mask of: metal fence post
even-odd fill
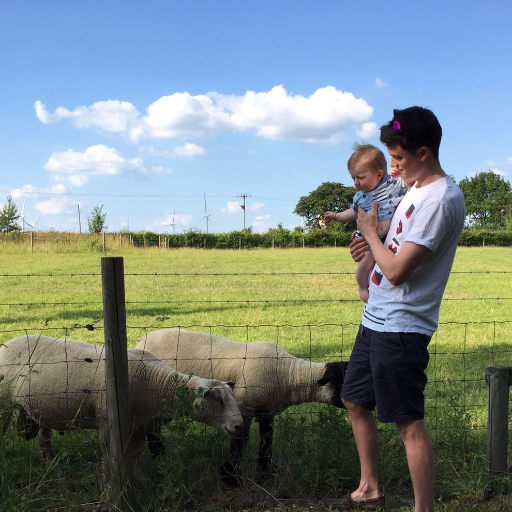
[[[111,499],[122,512],[131,511],[131,493],[130,486],[132,479],[132,467],[130,437],[131,433],[131,419],[129,405],[127,340],[123,258],[119,257],[102,257],[101,261],[103,300],[104,332],[105,342],[105,369],[107,397],[107,416],[109,436],[109,449],[111,468],[111,480],[112,488]]]
[[[488,418],[487,443],[487,456],[489,464],[489,470],[492,472],[508,472],[507,460],[508,436],[509,385],[511,385],[512,367],[489,367],[486,371],[486,381],[489,387]]]

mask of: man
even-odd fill
[[[424,390],[427,379],[425,373],[429,357],[427,347],[432,335],[437,328],[440,304],[450,272],[464,220],[464,200],[461,190],[447,176],[439,163],[439,152],[442,130],[437,118],[430,110],[418,106],[394,111],[394,118],[381,128],[381,142],[386,146],[391,159],[392,173],[403,178],[406,183],[414,183],[396,210],[384,245],[377,235],[377,209],[375,203],[370,215],[359,209],[357,225],[366,242],[357,239],[350,245],[354,261],[359,261],[369,246],[377,263],[370,275],[369,300],[364,309],[361,324],[351,356],[342,392],[342,400],[349,413],[360,460],[361,471],[359,487],[335,508],[377,509],[384,506],[384,497],[379,489],[377,464],[378,454],[377,426],[372,411],[376,406],[379,422],[395,422],[404,444],[415,496],[415,512],[434,512],[434,456],[429,436],[424,423]]]

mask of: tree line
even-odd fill
[[[510,183],[501,176],[490,171],[482,172],[472,177],[462,179],[458,184],[465,197],[466,228],[480,230],[501,230],[506,229],[512,232],[512,189]],[[323,215],[325,211],[342,211],[351,207],[353,197],[357,190],[353,187],[347,187],[339,183],[325,182],[306,196],[300,198],[295,208],[294,213],[304,218],[306,226],[310,229],[319,228],[336,231],[353,231],[356,223],[330,223],[324,226]]]
[[[510,183],[501,176],[496,174],[489,170],[461,180],[458,184],[462,190],[465,198],[466,220],[466,228],[476,230],[503,230],[512,231],[512,189]],[[333,182],[325,182],[307,195],[300,198],[293,212],[304,219],[304,227],[295,229],[298,233],[307,233],[313,230],[322,230],[344,239],[347,233],[352,233],[355,228],[355,223],[323,223],[323,216],[326,211],[343,211],[351,206],[353,197],[356,192],[355,187]],[[19,219],[21,215],[11,196],[8,196],[7,201],[0,211],[0,232],[13,232],[20,231]],[[89,233],[100,233],[107,230],[106,217],[102,205],[94,207],[91,216],[87,218]],[[284,230],[280,224],[277,229],[268,230],[270,234],[282,236]]]

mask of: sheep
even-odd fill
[[[29,440],[37,435],[43,457],[50,460],[55,457],[51,439],[51,429],[60,431],[87,428],[98,429],[101,447],[105,447],[108,440],[104,347],[79,341],[34,335],[29,335],[11,339],[0,347],[0,412],[16,406],[20,408],[17,423]],[[194,390],[193,417],[215,427],[230,436],[240,435],[243,430],[243,420],[232,394],[234,383],[183,374],[165,365],[156,357],[146,351],[134,349],[128,352],[129,402],[132,419],[132,433],[131,438],[134,475],[134,480],[146,479],[142,461],[142,450],[146,435],[153,431],[165,399],[173,407],[177,406],[176,390],[180,384],[185,384],[189,390]]]
[[[239,464],[247,442],[252,418],[259,422],[260,443],[258,457],[258,466],[265,473],[272,473],[273,417],[291,406],[307,402],[327,403],[339,407],[343,407],[340,395],[347,362],[317,363],[295,357],[273,342],[261,341],[247,343],[234,341],[205,333],[176,329],[163,329],[150,332],[140,338],[135,347],[149,351],[160,358],[162,362],[179,371],[195,373],[214,378],[236,381],[233,394],[240,408],[244,422],[244,435],[230,439],[230,455],[220,468],[222,482],[232,486],[239,485]]]

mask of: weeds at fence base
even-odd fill
[[[200,510],[205,512],[278,510],[282,512],[316,512],[325,509],[322,503],[325,498],[342,496],[356,486],[359,476],[359,464],[350,424],[346,411],[318,404],[303,404],[275,417],[274,457],[278,472],[272,477],[257,470],[258,424],[253,425],[249,442],[241,464],[242,482],[239,489],[227,489],[219,482],[219,466],[228,455],[229,439],[213,428],[193,421],[186,415],[170,414],[161,434],[168,451],[165,456],[154,458],[145,450],[146,466],[152,481],[136,487],[134,509],[138,512],[166,512],[182,510]],[[0,448],[0,512],[62,511],[100,512],[112,510],[101,485],[101,453],[96,430],[67,431],[62,437],[54,432],[53,439],[57,458],[49,465],[41,460],[36,440],[26,441],[9,427]],[[485,430],[471,427],[475,420],[454,397],[447,409],[438,412],[438,420],[444,428],[436,430],[432,424],[436,464],[436,512],[504,512],[512,509],[511,475],[492,475],[488,473],[482,448],[485,444]],[[394,425],[379,425],[381,482],[388,497],[388,512],[410,512],[413,498],[403,445]]]

